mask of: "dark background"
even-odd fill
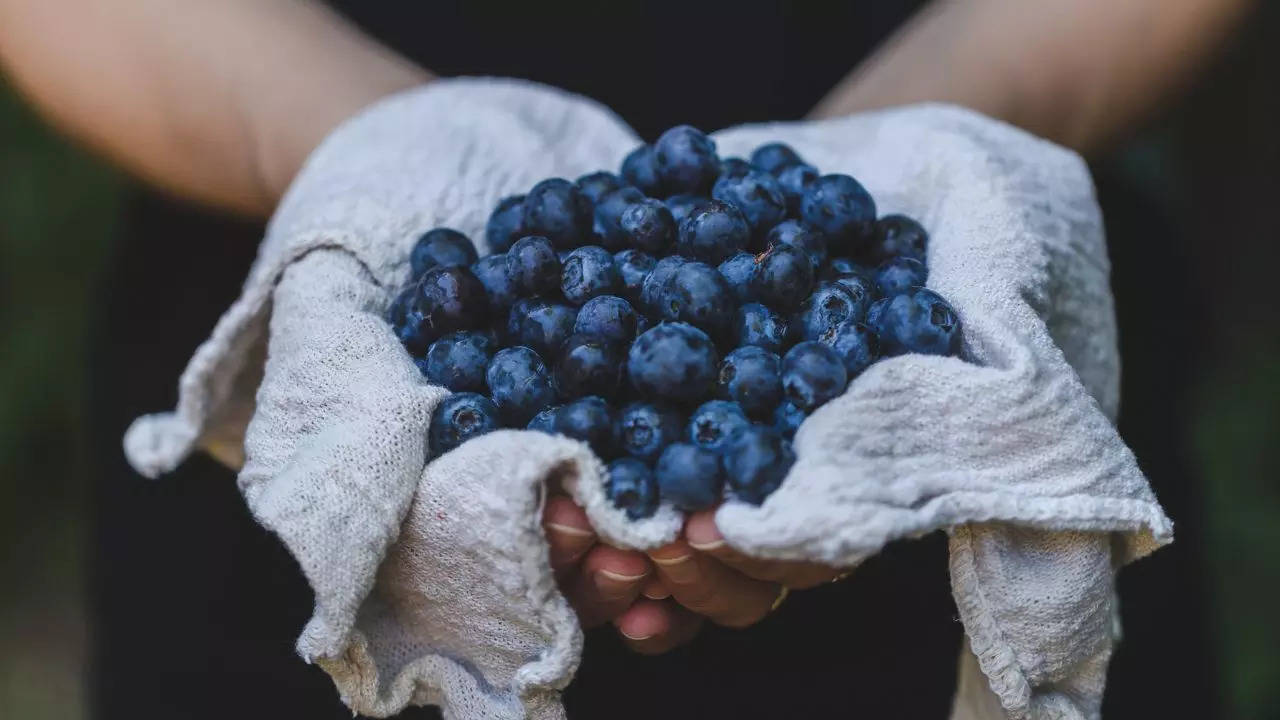
[[[229,471],[197,457],[176,477],[155,484],[132,475],[122,461],[119,438],[132,416],[173,406],[177,375],[239,287],[261,229],[172,202],[139,186],[49,132],[10,90],[0,90],[0,469],[0,717],[343,717],[326,676],[292,657],[292,640],[310,612],[310,596],[287,555],[246,516]],[[1120,574],[1125,636],[1112,664],[1105,713],[1110,717],[1280,718],[1280,503],[1280,308],[1273,277],[1280,258],[1280,234],[1272,217],[1280,191],[1280,7],[1267,3],[1192,90],[1139,132],[1093,162],[1110,243],[1124,367],[1121,427],[1176,526],[1177,542]],[[894,546],[845,585],[797,597],[753,634],[716,632],[667,662],[683,670],[687,683],[662,685],[652,660],[614,658],[608,634],[592,636],[579,684],[608,684],[603,666],[673,703],[704,705],[703,717],[766,717],[767,712],[823,715],[837,700],[874,717],[888,715],[887,697],[915,692],[923,707],[950,688],[919,689],[921,678],[948,681],[955,656],[928,650],[949,647],[959,635],[946,587],[944,545],[938,537]],[[725,44],[708,43],[674,53],[632,38],[621,45],[646,68],[607,79],[610,63],[582,61],[620,50],[618,37],[554,23],[534,41],[526,33],[538,10],[504,8],[503,23],[482,5],[449,6],[439,23],[401,23],[382,2],[359,11],[370,30],[443,74],[463,71],[538,77],[597,96],[647,136],[683,120],[711,129],[738,122],[799,116],[857,60],[831,48],[868,48],[907,12],[853,8],[817,23],[798,2],[787,9],[743,3],[744,22],[808,29],[803,42],[751,37],[746,46],[770,46],[776,60],[755,65]],[[628,28],[627,38],[655,37],[668,28],[643,2],[581,7],[586,23],[607,19]],[[815,674],[815,695],[782,699],[770,696],[771,671]],[[754,93],[751,103],[708,103],[687,68],[712,68],[725,98]],[[882,698],[841,697],[844,670],[864,674]],[[681,15],[682,28],[717,20],[691,2]],[[781,657],[756,658],[758,643],[788,649]],[[642,707],[634,688],[620,705]]]

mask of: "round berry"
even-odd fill
[[[689,125],[679,125],[664,132],[654,145],[653,161],[663,188],[667,193],[706,193],[721,170],[715,143],[701,131]]]
[[[683,194],[676,194],[665,199],[664,203],[671,212],[677,228],[691,214],[697,209],[711,201],[709,197],[699,195]]]
[[[800,213],[800,207],[804,192],[820,175],[818,171],[810,165],[800,163],[786,167],[776,174],[787,206],[787,210],[790,215],[798,217]]]
[[[783,394],[780,370],[780,360],[777,354],[756,346],[742,346],[729,353],[721,364],[719,372],[718,391],[720,396],[737,403],[748,416],[759,419],[768,418],[782,400]]]
[[[756,168],[765,172],[776,174],[785,168],[803,161],[795,150],[783,143],[774,142],[763,145],[754,150],[750,156],[750,163]]]
[[[495,348],[493,340],[487,334],[474,332],[457,332],[445,336],[432,343],[425,357],[425,376],[433,382],[456,392],[482,392],[485,388],[485,372]]]
[[[800,204],[801,218],[807,223],[823,232],[827,236],[830,248],[848,251],[857,250],[868,236],[876,216],[875,204],[870,195],[857,180],[847,175],[834,174],[823,176],[812,182],[805,191]]]
[[[829,328],[816,339],[832,348],[841,359],[850,381],[879,358],[879,344],[876,334],[866,324],[849,320]]]
[[[613,256],[604,248],[596,246],[584,246],[572,251],[564,263],[561,277],[560,288],[566,300],[576,305],[581,305],[591,298],[607,294],[616,294],[622,288],[622,281],[614,262]]]
[[[541,410],[552,404],[556,397],[551,375],[540,356],[529,347],[517,346],[499,350],[489,363],[486,373],[486,380],[491,397],[498,408],[500,416],[508,426],[523,427]]]
[[[639,303],[642,288],[645,277],[653,270],[657,262],[655,258],[639,250],[633,249],[627,249],[614,254],[614,263],[618,270],[622,283],[624,296],[632,303]]]
[[[412,277],[417,280],[428,270],[435,267],[469,266],[478,259],[477,251],[469,239],[458,231],[448,228],[436,228],[425,233],[418,239],[411,251],[410,258]]]
[[[923,286],[927,279],[927,269],[920,261],[907,257],[895,257],[886,261],[878,267],[875,277],[876,283],[882,295],[889,297],[907,292],[913,288]]]
[[[843,392],[847,384],[847,373],[840,357],[829,347],[817,341],[809,341],[796,344],[784,357],[782,363],[782,379],[785,395],[789,401],[806,412],[810,412]]]
[[[826,260],[827,251],[825,238],[821,232],[797,220],[783,220],[772,228],[765,237],[765,246],[770,247],[779,244],[786,244],[797,248],[805,252],[810,258],[816,276]]]
[[[774,410],[772,428],[789,440],[793,438],[796,432],[807,416],[805,412],[790,402],[783,402]]]
[[[556,386],[561,397],[568,399],[591,395],[611,397],[616,394],[620,384],[623,361],[623,352],[619,345],[599,335],[575,334],[564,341],[556,368]]]
[[[671,503],[680,510],[692,512],[710,508],[720,501],[724,480],[719,456],[715,452],[687,443],[672,443],[662,452],[655,466],[654,473],[659,485],[661,497]]]
[[[734,333],[736,343],[740,346],[756,346],[776,354],[782,354],[788,346],[791,333],[790,326],[786,318],[764,305],[757,303],[747,303],[738,309],[735,320]]]
[[[677,250],[680,254],[716,265],[746,247],[750,239],[751,231],[747,220],[737,208],[730,204],[715,200],[711,200],[693,211],[680,225]]]
[[[523,228],[523,216],[524,212],[523,203],[525,195],[517,195],[503,198],[489,217],[485,231],[486,244],[490,253],[502,253],[507,251],[513,242],[526,235]]]
[[[736,434],[727,445],[723,455],[723,462],[729,490],[733,497],[754,505],[759,505],[780,486],[795,462],[796,456],[789,442],[777,431],[761,426],[751,426]]]
[[[635,337],[637,317],[635,311],[627,301],[617,296],[605,295],[591,299],[580,308],[573,329],[575,334],[597,335],[612,342],[628,344]]]
[[[871,239],[866,249],[866,259],[873,264],[879,264],[893,257],[907,257],[925,263],[928,238],[928,234],[918,222],[908,216],[897,214],[883,216],[876,221]]]
[[[388,308],[387,320],[397,338],[412,355],[419,355],[426,351],[433,338],[426,333],[423,324],[423,316],[417,305],[418,288],[417,284],[411,284],[402,290]]]
[[[556,291],[560,283],[562,267],[555,249],[547,238],[540,236],[528,236],[516,241],[505,255],[507,270],[516,289],[521,295],[528,296],[537,295]]]
[[[550,178],[535,185],[526,196],[524,202],[523,227],[527,233],[545,236],[559,249],[579,247],[590,235],[592,226],[592,202],[578,190],[576,185],[562,178]]]
[[[626,182],[642,191],[645,195],[658,196],[662,194],[662,186],[655,163],[653,147],[646,144],[637,148],[627,155],[623,161],[621,168],[621,176]]]
[[[871,304],[868,308],[865,319],[865,324],[873,330],[878,336],[881,335],[880,323],[885,309],[893,298],[881,298]]]
[[[506,254],[484,256],[470,266],[471,271],[484,287],[492,313],[498,313],[504,311],[512,305],[520,295],[514,279],[508,270]]]
[[[844,286],[830,282],[820,285],[802,304],[797,316],[799,335],[804,340],[816,340],[830,328],[847,320],[861,320],[864,316],[866,303],[857,301]]]
[[[428,432],[429,451],[434,458],[457,447],[467,440],[489,432],[498,428],[498,411],[494,403],[482,395],[475,393],[457,393],[444,398],[436,407],[432,413]]]
[[[715,184],[712,191],[712,198],[736,206],[746,219],[754,236],[758,238],[763,236],[769,229],[784,219],[786,212],[786,205],[782,190],[776,178],[771,174],[758,170],[752,170],[744,175],[738,176],[722,176]]]
[[[685,323],[673,322],[660,324],[640,335],[632,345],[628,357],[628,374],[633,385],[645,398],[664,399],[679,403],[695,403],[706,395],[714,384],[719,357],[711,340],[703,331]]]
[[[619,458],[608,465],[609,477],[605,487],[606,495],[616,508],[624,511],[627,517],[633,521],[654,515],[659,503],[659,487],[657,481],[649,467],[642,462],[633,458]]]
[[[511,335],[512,342],[531,348],[544,357],[556,357],[563,343],[572,333],[573,326],[576,321],[577,311],[574,307],[562,304],[538,301],[523,305],[513,306],[508,328],[514,323],[517,331]]]
[[[743,410],[735,402],[723,400],[714,400],[703,404],[691,414],[687,431],[687,438],[690,443],[715,452],[720,452],[733,433],[748,426],[750,422]]]
[[[887,357],[910,353],[950,356],[959,355],[962,328],[959,316],[951,305],[935,292],[924,288],[917,288],[904,294],[890,298],[878,315],[874,328],[878,334],[882,354]]]
[[[755,256],[749,253],[741,252],[730,257],[718,266],[718,270],[727,282],[734,297],[740,303],[750,302],[750,279],[755,267]]]
[[[613,453],[613,410],[603,398],[594,396],[580,398],[562,406],[556,414],[554,425],[555,433],[586,442],[597,455],[603,458],[611,457]]]
[[[555,434],[554,423],[556,414],[561,406],[557,405],[553,405],[543,409],[536,414],[526,427],[526,429],[542,432],[548,434]]]
[[[874,271],[859,264],[847,257],[831,257],[822,267],[819,275],[822,279],[827,280],[853,274],[860,275],[867,278],[874,278]]]
[[[672,408],[647,402],[631,403],[622,410],[617,419],[615,434],[619,450],[624,453],[648,462],[654,462],[666,446],[680,439],[684,428],[684,422],[680,413]]]
[[[659,318],[663,317],[662,299],[666,288],[673,278],[677,269],[688,261],[683,256],[673,255],[658,260],[652,270],[642,281],[639,300],[641,308]]]
[[[581,194],[590,200],[593,204],[598,203],[603,196],[626,185],[621,178],[609,171],[599,171],[581,176],[574,181]]]
[[[814,272],[808,254],[797,248],[783,244],[774,246],[754,258],[756,266],[751,277],[751,295],[770,306],[783,310],[793,310],[809,295],[813,285]]]
[[[732,322],[735,308],[735,301],[728,283],[715,267],[699,262],[688,262],[679,266],[661,294],[664,318],[688,323],[715,337],[720,337],[727,332]]]
[[[879,288],[872,278],[863,272],[851,272],[834,277],[830,282],[845,289],[858,305],[855,315],[859,319],[863,318],[871,305],[879,296]]]
[[[488,314],[488,298],[484,287],[467,267],[435,267],[426,272],[418,285],[417,308],[422,314],[421,332],[429,339],[433,340],[449,332],[480,327],[485,324]]]
[[[632,204],[645,200],[645,196],[637,187],[627,186],[606,194],[596,204],[593,216],[593,231],[604,247],[615,250],[624,249],[630,245],[630,237],[620,226],[621,216]]]
[[[660,254],[667,252],[675,243],[677,228],[671,212],[662,201],[652,198],[646,198],[627,206],[619,220],[619,227],[627,236],[631,246],[649,253]]]
[[[740,177],[745,175],[753,169],[750,163],[738,157],[730,157],[721,159],[721,166],[719,178],[730,177]]]

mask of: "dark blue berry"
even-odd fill
[[[920,261],[907,257],[894,257],[881,264],[877,269],[875,279],[880,292],[883,296],[890,297],[907,292],[913,288],[923,286],[927,279],[927,269]]]
[[[800,156],[789,146],[783,143],[774,142],[763,145],[754,150],[750,156],[751,165],[760,170],[771,173],[776,174],[786,167],[803,162]]]
[[[746,247],[750,239],[751,231],[747,220],[737,208],[721,201],[712,200],[694,210],[680,225],[677,249],[680,254],[709,263],[717,264]]]
[[[762,238],[768,230],[784,219],[786,212],[786,203],[777,179],[771,174],[758,170],[752,170],[744,175],[738,176],[722,176],[715,184],[712,191],[712,198],[736,206],[746,219],[755,238]]]
[[[671,212],[678,229],[685,219],[697,209],[711,201],[709,197],[699,195],[679,194],[666,198],[664,203]]]
[[[526,427],[526,429],[537,431],[549,434],[555,434],[554,422],[556,414],[561,406],[557,405],[553,405],[543,409],[536,414]]]
[[[396,336],[411,354],[419,355],[425,352],[432,339],[423,332],[423,317],[417,305],[418,284],[414,283],[405,287],[397,296],[388,309],[386,318]]]
[[[676,403],[691,404],[706,396],[714,385],[719,358],[711,339],[703,331],[684,323],[674,322],[660,324],[640,335],[632,345],[628,357],[628,371],[631,382],[643,397],[651,399],[666,399]]]
[[[810,412],[843,392],[848,382],[847,373],[840,357],[828,346],[816,341],[807,341],[798,344],[788,351],[782,362],[782,379],[785,395],[789,401],[806,412]]]
[[[484,256],[474,263],[470,269],[484,287],[492,313],[502,313],[519,298],[519,292],[514,279],[508,271],[506,254]]]
[[[663,317],[661,305],[664,291],[673,278],[677,269],[688,261],[683,256],[673,255],[658,260],[651,271],[642,282],[639,298],[641,309],[659,318]]]
[[[788,166],[783,169],[777,174],[778,182],[786,202],[788,213],[795,218],[800,215],[800,207],[804,192],[820,176],[818,171],[810,165],[801,163]]]
[[[457,332],[445,336],[432,343],[425,357],[426,363],[425,376],[433,382],[456,392],[483,392],[486,384],[485,372],[495,348],[492,338],[483,333],[469,332]]]
[[[801,218],[810,225],[820,230],[827,236],[830,250],[849,252],[858,250],[869,235],[876,216],[875,204],[871,196],[860,183],[848,175],[835,174],[823,176],[812,182],[805,191],[801,201],[800,212]]]
[[[646,144],[637,148],[627,155],[621,166],[621,176],[628,183],[649,196],[660,196],[662,192],[662,186],[655,163],[653,147]]]
[[[733,497],[754,505],[759,505],[780,486],[796,460],[795,453],[788,440],[774,430],[761,426],[751,426],[736,434],[727,445],[722,457],[729,490]]]
[[[422,324],[420,330],[424,337],[432,340],[450,332],[481,327],[486,323],[488,316],[488,298],[484,287],[467,267],[436,267],[426,272],[418,286],[417,309],[422,315]]]
[[[893,257],[907,257],[925,263],[928,239],[928,235],[924,228],[912,218],[897,213],[882,217],[876,221],[871,239],[866,248],[866,257],[869,262],[877,265]]]
[[[655,466],[654,473],[659,485],[661,497],[680,510],[692,512],[711,508],[720,501],[724,480],[719,456],[715,452],[687,443],[672,443],[662,452]]]
[[[639,304],[644,279],[654,268],[657,261],[651,256],[639,250],[633,249],[627,249],[614,254],[614,263],[618,270],[622,282],[624,295],[632,304]]]
[[[917,288],[904,294],[893,297],[886,304],[879,315],[874,329],[878,332],[881,352],[886,357],[910,353],[952,356],[959,354],[962,328],[959,316],[951,305],[936,293],[924,288]]]
[[[499,428],[497,407],[487,397],[474,393],[457,393],[444,398],[436,407],[431,416],[428,434],[429,451],[434,458],[457,447],[467,440]]]
[[[556,367],[556,386],[562,398],[569,399],[591,395],[614,397],[619,389],[624,358],[622,346],[599,335],[575,334],[564,340]]]
[[[627,186],[606,194],[596,205],[593,218],[593,230],[604,247],[614,250],[620,250],[630,246],[630,239],[627,233],[623,231],[620,225],[621,216],[632,204],[645,200],[645,195],[635,187]]]
[[[469,266],[478,259],[477,251],[469,239],[458,231],[448,228],[436,228],[425,233],[418,239],[411,251],[410,258],[412,277],[417,280],[428,270],[435,267]]]
[[[564,340],[570,336],[577,316],[577,308],[563,304],[540,301],[524,306],[513,306],[513,315],[519,310],[522,314],[516,322],[517,332],[510,338],[512,342],[532,348],[540,355],[546,357],[556,357]]]
[[[846,290],[858,305],[856,316],[860,319],[864,317],[871,304],[880,296],[878,287],[873,278],[863,272],[853,272],[836,276],[830,282],[841,287]]]
[[[687,431],[687,442],[715,452],[720,452],[728,440],[735,432],[748,426],[750,422],[743,410],[735,402],[723,400],[712,400],[698,407],[690,416]]]
[[[881,335],[880,324],[880,320],[883,314],[884,310],[888,305],[892,298],[881,298],[870,305],[867,311],[864,323],[869,327],[878,335]]]
[[[637,315],[631,305],[624,299],[616,296],[606,295],[591,299],[580,308],[574,326],[574,333],[600,336],[616,343],[629,344],[636,334]]]
[[[546,236],[558,249],[567,249],[579,246],[590,237],[592,226],[592,202],[579,191],[576,185],[562,178],[551,178],[538,183],[527,194],[524,201],[523,228],[529,234]]]
[[[505,255],[508,274],[520,295],[529,296],[555,292],[559,287],[562,269],[557,253],[549,240],[541,236],[528,236],[516,241]]]
[[[858,263],[847,257],[838,256],[829,258],[820,271],[820,277],[825,280],[829,280],[846,275],[855,274],[874,280],[874,271]]]
[[[701,131],[689,125],[680,125],[672,128],[663,133],[654,145],[653,158],[655,167],[663,189],[667,194],[682,193],[706,193],[721,170],[715,143]]]
[[[778,244],[786,244],[797,248],[805,252],[810,258],[816,276],[826,259],[827,250],[825,238],[821,232],[797,220],[792,219],[783,221],[772,228],[765,238],[765,246],[769,247]]]
[[[566,300],[576,305],[580,305],[592,298],[602,295],[618,293],[622,287],[621,277],[615,265],[613,255],[603,248],[596,246],[584,246],[572,251],[563,265],[560,288]]]
[[[814,272],[808,253],[789,245],[782,244],[773,246],[755,258],[756,266],[751,278],[751,295],[770,306],[783,310],[793,310],[810,294],[814,280]]]
[[[868,326],[860,322],[849,320],[829,328],[817,339],[832,348],[842,360],[850,381],[879,358],[879,344],[875,332]]]
[[[783,402],[774,410],[772,427],[784,437],[789,440],[793,438],[796,432],[807,416],[805,412],[790,402]]]
[[[764,305],[757,303],[749,303],[741,306],[737,311],[734,328],[734,339],[739,346],[758,346],[770,352],[781,355],[788,346],[791,335],[790,325],[786,318]]]
[[[718,270],[728,284],[736,300],[740,303],[751,302],[750,280],[755,268],[755,256],[750,253],[740,252],[730,257],[718,266]]]
[[[513,242],[527,234],[523,229],[523,201],[525,196],[519,195],[503,198],[490,216],[486,226],[486,243],[490,253],[502,253],[507,251]]]
[[[652,198],[647,198],[627,206],[619,220],[619,227],[628,238],[630,246],[656,255],[668,252],[675,243],[677,228],[673,215],[662,201]]]
[[[759,419],[768,418],[783,398],[779,355],[757,346],[742,346],[729,353],[721,364],[719,372],[718,391],[721,397],[736,402],[748,416]]]
[[[738,157],[730,157],[721,159],[720,178],[729,177],[740,177],[745,175],[753,169],[750,163]]]
[[[613,173],[606,171],[599,171],[578,177],[575,183],[582,195],[588,198],[593,204],[597,203],[607,194],[624,186],[622,179]]]
[[[522,428],[540,411],[553,403],[556,397],[551,375],[540,356],[530,348],[521,345],[500,350],[493,356],[486,371],[486,381],[493,401],[499,409],[500,418],[509,426]]]
[[[841,285],[831,282],[827,282],[818,286],[815,290],[802,304],[797,317],[799,336],[801,340],[818,340],[827,330],[845,321],[859,321],[863,319],[867,303],[855,299],[848,289]]]
[[[554,425],[555,433],[586,442],[599,457],[608,458],[613,455],[613,410],[603,398],[594,396],[580,398],[561,407],[556,414]]]
[[[654,515],[659,503],[659,486],[650,468],[642,462],[633,458],[619,458],[608,465],[609,477],[605,488],[606,494],[615,507],[624,511],[627,517],[633,521]]]
[[[736,303],[728,283],[715,267],[699,262],[688,262],[677,268],[671,280],[661,294],[663,310],[662,315],[665,319],[686,322],[706,332],[713,337],[721,337],[728,331],[732,322]]]
[[[622,410],[617,419],[615,434],[619,451],[650,463],[654,462],[665,447],[681,438],[684,428],[684,422],[679,412],[668,407],[645,402],[631,403]]]

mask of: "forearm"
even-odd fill
[[[1248,0],[936,0],[843,81],[814,110],[815,117],[834,116],[865,109],[921,101],[947,101],[968,106],[1084,152],[1093,151],[1144,118],[1189,81],[1197,68],[1215,51],[1253,4]]]
[[[253,215],[267,215],[311,149],[340,121],[378,97],[425,81],[430,75],[378,45],[320,5],[298,0],[220,0],[216,2],[157,0],[0,0],[0,61],[11,78],[55,124],[154,183],[195,200]]]

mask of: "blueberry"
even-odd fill
[[[554,428],[557,433],[568,437],[586,442],[599,457],[608,458],[613,454],[613,410],[602,397],[590,396],[578,399],[563,406],[555,415]]]
[[[671,408],[646,402],[631,403],[622,410],[617,419],[615,433],[616,441],[621,452],[648,462],[654,462],[666,446],[680,439],[684,429],[684,422],[679,412]]]
[[[519,295],[515,281],[508,270],[505,254],[485,256],[474,263],[470,269],[485,289],[491,310],[495,313],[503,311],[514,303]]]
[[[782,354],[788,345],[791,332],[789,323],[784,317],[764,305],[757,303],[748,303],[739,308],[736,315],[734,329],[735,340],[739,346],[757,346],[776,354]]]
[[[627,186],[604,195],[596,204],[593,216],[593,231],[600,239],[601,244],[609,249],[620,250],[630,245],[630,237],[620,226],[621,215],[633,204],[645,200],[645,195],[635,187]]]
[[[879,297],[879,288],[872,277],[862,272],[853,272],[837,276],[829,282],[841,287],[846,290],[858,305],[856,316],[860,319],[864,317],[871,304]]]
[[[847,372],[840,357],[828,346],[816,341],[807,341],[795,345],[784,357],[782,363],[782,380],[785,394],[789,401],[806,412],[810,412],[843,392],[847,384]]]
[[[494,341],[485,334],[473,332],[457,332],[445,336],[432,343],[425,357],[425,376],[433,382],[456,392],[482,392],[485,388],[485,372],[495,348]]]
[[[736,303],[728,283],[715,267],[700,262],[688,262],[678,267],[661,295],[662,317],[669,320],[677,320],[688,323],[715,337],[722,337],[728,330],[732,322]]]
[[[601,336],[613,342],[629,344],[635,336],[637,316],[634,310],[626,300],[616,296],[605,295],[591,299],[580,308],[573,328],[574,334],[587,334]]]
[[[718,392],[722,397],[736,402],[748,416],[755,418],[768,418],[781,401],[783,394],[780,371],[780,360],[777,354],[756,346],[742,346],[727,355],[720,366]]]
[[[759,505],[780,486],[796,460],[795,452],[788,441],[777,431],[761,426],[751,426],[736,434],[727,445],[723,455],[723,462],[729,489],[733,497],[754,505]]]
[[[650,468],[642,462],[633,458],[619,458],[608,465],[609,477],[605,488],[606,494],[615,507],[624,511],[629,519],[636,520],[648,517],[655,513],[659,503],[659,486]]]
[[[721,170],[715,143],[701,131],[689,125],[681,125],[672,128],[663,133],[654,145],[653,159],[663,190],[669,194],[678,193],[706,193]]]
[[[467,267],[435,267],[425,273],[418,287],[416,307],[422,314],[421,331],[426,338],[432,340],[452,331],[481,327],[485,324],[488,314],[488,298],[484,287]]]
[[[490,253],[501,253],[506,252],[514,241],[526,235],[523,229],[523,216],[524,212],[523,203],[525,196],[518,195],[504,198],[500,201],[490,216],[486,226],[486,243]]]
[[[387,309],[386,318],[396,336],[411,354],[418,355],[424,352],[430,343],[430,339],[422,333],[422,314],[417,308],[417,283],[406,286],[397,296]]]
[[[507,271],[516,289],[521,295],[530,296],[556,291],[559,287],[562,268],[555,249],[547,238],[540,236],[528,236],[516,241],[506,254]]]
[[[517,306],[512,309],[513,316],[519,309],[522,313],[518,319],[514,318],[517,330],[511,337],[511,341],[531,348],[544,357],[556,357],[562,344],[572,333],[577,314],[576,308],[563,304],[542,301],[532,303],[527,306]]]
[[[637,148],[627,155],[623,161],[621,168],[621,176],[628,183],[649,196],[658,196],[662,194],[662,186],[655,163],[653,146],[645,144]]]
[[[719,456],[715,452],[687,443],[673,443],[662,452],[655,466],[654,473],[659,485],[661,497],[670,502],[678,509],[691,512],[710,508],[720,501],[724,480]]]
[[[607,294],[615,294],[622,289],[622,281],[611,254],[600,246],[584,246],[572,251],[563,265],[560,287],[566,300],[576,305],[581,305],[591,298]]]
[[[620,345],[602,336],[586,334],[573,334],[563,343],[556,367],[556,386],[561,397],[568,399],[591,395],[610,397],[615,395],[620,385],[624,355]]]
[[[829,248],[847,251],[857,250],[869,234],[876,217],[875,203],[864,187],[849,175],[834,174],[823,176],[812,182],[803,195],[800,207],[801,218],[810,225],[822,231],[828,238]]]
[[[556,414],[561,406],[556,405],[545,408],[537,413],[527,425],[526,429],[542,432],[548,434],[555,434],[554,423]]]
[[[784,437],[791,440],[807,416],[805,412],[790,402],[783,402],[774,410],[772,427]]]
[[[827,282],[820,285],[802,304],[797,317],[799,337],[804,340],[818,340],[827,330],[847,320],[858,321],[863,319],[867,303],[856,299],[844,286],[831,282]]]
[[[540,411],[553,403],[556,397],[551,375],[540,356],[530,348],[521,345],[500,350],[493,357],[486,370],[486,379],[492,400],[499,409],[499,415],[508,426],[523,427]]]
[[[905,293],[915,287],[923,286],[927,279],[927,270],[923,263],[912,258],[904,257],[895,257],[884,262],[877,269],[875,279],[881,294],[887,297]]]
[[[589,199],[593,204],[597,203],[607,194],[626,185],[621,178],[609,171],[599,171],[578,177],[575,183],[581,194]]]
[[[765,238],[765,246],[770,247],[777,244],[786,244],[797,248],[805,252],[810,258],[816,276],[826,259],[827,251],[825,238],[821,232],[797,220],[792,219],[783,221],[771,228]]]
[[[674,322],[660,324],[639,336],[631,346],[628,358],[628,372],[632,384],[644,397],[652,399],[666,399],[680,403],[695,403],[710,391],[714,383],[719,359],[713,343],[705,333],[689,324]]]
[[[624,295],[632,304],[639,304],[641,291],[645,277],[653,270],[657,261],[651,256],[639,250],[633,249],[627,249],[614,254],[614,263],[618,270],[622,282]]]
[[[866,257],[873,264],[878,264],[893,257],[907,257],[925,263],[928,234],[918,222],[908,216],[897,214],[883,216],[876,221],[871,239],[866,249]]]
[[[772,307],[787,310],[793,310],[809,295],[813,285],[814,274],[809,255],[798,248],[783,244],[774,246],[754,258],[756,266],[751,277],[751,295]]]
[[[755,267],[755,256],[750,253],[740,252],[730,257],[718,266],[718,270],[728,284],[736,300],[740,303],[746,303],[751,301],[750,279]]]
[[[646,198],[627,206],[619,219],[619,227],[627,237],[631,246],[652,254],[662,254],[668,251],[675,243],[677,227],[672,213],[662,201],[652,198]]]
[[[874,279],[874,271],[869,269],[847,257],[838,256],[829,258],[820,271],[820,278],[827,280],[846,275],[855,274]]]
[[[737,207],[714,199],[696,209],[680,225],[677,249],[680,254],[710,263],[717,264],[746,247],[750,238],[751,230],[747,220]]]
[[[881,335],[880,324],[880,320],[883,314],[884,310],[888,305],[892,298],[881,298],[871,304],[868,308],[864,323],[874,331],[877,335]]]
[[[476,393],[457,393],[444,398],[432,412],[428,434],[429,449],[432,456],[438,456],[457,447],[467,440],[492,431],[498,428],[498,409],[489,399]]]
[[[834,350],[844,363],[849,380],[853,379],[879,358],[879,343],[875,332],[868,326],[860,322],[849,320],[829,328],[817,339]]]
[[[688,261],[684,257],[677,255],[665,257],[657,261],[653,269],[642,281],[639,300],[642,309],[658,317],[662,317],[661,309],[662,295],[674,276],[677,269]]]
[[[503,342],[509,344],[519,344],[524,320],[533,310],[547,304],[545,298],[521,298],[514,302],[508,312]]]
[[[693,412],[688,423],[687,438],[690,443],[715,452],[721,452],[725,444],[733,433],[748,426],[750,422],[741,407],[735,402],[723,400],[714,400],[703,404]]]
[[[786,167],[804,162],[792,148],[785,144],[776,142],[763,145],[752,152],[750,156],[750,162],[756,168],[765,172],[776,174]]]
[[[778,182],[783,194],[788,213],[794,217],[799,217],[802,198],[804,193],[813,182],[820,176],[818,171],[810,165],[800,163],[785,167],[777,174]]]
[[[753,170],[742,176],[722,176],[715,184],[712,191],[712,197],[717,200],[728,203],[738,208],[747,220],[754,237],[761,238],[772,227],[784,219],[786,212],[786,205],[782,190],[774,176],[759,170]]]
[[[753,169],[750,163],[738,157],[730,157],[721,159],[720,178],[729,177],[740,177],[745,175]]]
[[[671,212],[677,227],[691,214],[697,209],[711,201],[710,197],[688,194],[678,194],[666,198],[664,203]]]
[[[893,297],[885,304],[874,328],[878,331],[881,353],[887,357],[910,353],[952,356],[959,355],[962,328],[959,316],[951,305],[935,292],[924,288],[917,288],[904,294]]]
[[[458,231],[448,228],[437,228],[426,232],[416,242],[410,253],[411,270],[413,279],[418,279],[428,270],[435,267],[469,266],[478,259],[477,251],[469,239]]]
[[[576,185],[562,178],[551,178],[537,183],[526,196],[524,202],[523,227],[528,234],[546,236],[557,248],[566,249],[579,246],[590,236],[592,225],[592,202],[579,191]]]

